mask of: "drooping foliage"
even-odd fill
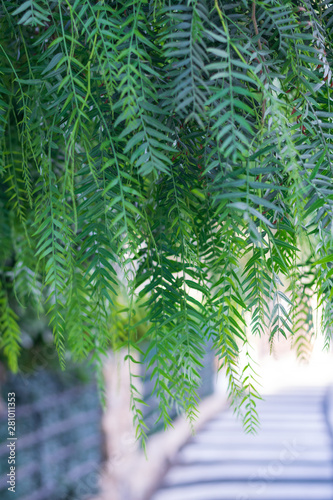
[[[272,346],[278,337],[291,337],[298,354],[306,357],[312,340],[312,301],[317,299],[327,346],[330,342],[333,324],[332,287],[332,153],[333,127],[332,70],[333,4],[329,1],[254,0],[229,3],[223,0],[154,0],[102,1],[91,0],[1,0],[0,29],[1,261],[1,345],[12,370],[17,369],[20,338],[18,307],[44,308],[53,330],[55,343],[62,365],[69,349],[79,358],[89,357],[101,366],[103,353],[111,346],[127,345],[129,362],[136,363],[143,340],[149,342],[143,358],[153,349],[151,361],[161,417],[168,424],[168,407],[176,401],[191,421],[196,416],[199,371],[206,341],[210,339],[228,376],[230,396],[243,414],[246,428],[253,431],[257,422],[255,403],[258,395],[250,352],[251,335],[266,335]],[[118,336],[113,326],[119,280],[126,284],[129,296],[126,335]],[[148,332],[139,339],[135,337],[134,304],[138,297],[143,305],[143,321],[150,323]],[[138,434],[146,433],[134,378],[132,402]],[[239,368],[239,351],[246,350],[246,367]]]

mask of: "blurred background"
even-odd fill
[[[201,401],[194,435],[183,417],[173,413],[173,428],[164,431],[159,423],[154,423],[158,414],[158,401],[151,395],[154,382],[144,364],[137,364],[138,386],[146,404],[142,409],[149,430],[146,456],[135,437],[130,409],[129,370],[124,351],[110,352],[104,366],[106,408],[102,409],[92,367],[69,362],[66,372],[59,371],[57,358],[52,345],[52,336],[43,323],[32,327],[33,335],[27,331],[25,349],[22,354],[20,374],[12,375],[1,364],[0,443],[0,499],[6,500],[13,496],[8,490],[7,405],[7,392],[16,392],[17,475],[15,499],[24,500],[192,500],[299,499],[324,500],[333,499],[333,391],[332,353],[323,350],[323,343],[319,337],[310,347],[307,360],[296,359],[296,349],[289,340],[282,338],[274,344],[272,352],[266,339],[254,338],[251,356],[257,364],[262,401],[258,401],[260,428],[255,436],[245,434],[241,422],[229,408],[227,397],[227,381],[223,371],[217,372],[218,362],[208,344],[205,357],[200,392]]]

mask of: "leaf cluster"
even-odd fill
[[[267,335],[272,348],[277,337],[294,338],[299,354],[308,350],[306,340],[312,340],[309,295],[318,298],[326,342],[329,346],[333,325],[332,292],[332,142],[333,136],[332,65],[333,5],[326,1],[257,0],[228,3],[224,0],[191,0],[185,2],[142,0],[113,1],[105,0],[7,0],[0,4],[0,202],[1,260],[0,275],[1,345],[13,370],[17,369],[21,337],[15,302],[46,310],[62,365],[69,348],[78,359],[89,357],[101,369],[103,356],[110,345],[126,345],[131,366],[141,356],[149,361],[164,424],[170,424],[168,410],[175,402],[192,421],[196,417],[200,368],[207,339],[211,340],[228,377],[230,398],[242,410],[247,430],[254,430],[257,423],[255,401],[259,396],[251,369],[250,335]],[[119,334],[115,314],[120,281],[127,284],[129,300]],[[146,435],[134,374],[131,381],[133,410],[139,436]],[[248,361],[243,371],[239,368],[239,352],[245,348]],[[149,325],[147,333],[138,337],[132,333],[144,322]],[[137,319],[134,304],[140,298],[141,318]],[[303,277],[311,276],[311,293]],[[141,343],[148,340],[148,350],[142,352]]]

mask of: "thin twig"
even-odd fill
[[[252,21],[254,26],[255,34],[258,35],[259,35],[258,27],[256,17],[256,5],[255,1],[253,1],[252,6]],[[262,45],[259,37],[258,42],[259,51],[260,50],[262,50]]]
[[[259,33],[256,17],[256,5],[255,1],[253,1],[252,6],[252,20],[254,28],[255,33],[258,37]],[[266,99],[263,99],[262,106],[262,126],[264,123],[264,119],[266,108]],[[262,51],[262,44],[259,36],[258,42],[258,46],[260,51]],[[263,62],[265,61],[263,54],[261,57]]]

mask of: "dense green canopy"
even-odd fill
[[[160,1],[146,0],[113,1],[79,0],[2,0],[0,10],[0,128],[1,162],[0,223],[1,345],[12,370],[16,370],[20,346],[19,307],[28,306],[46,310],[62,364],[68,348],[78,358],[91,357],[99,365],[108,346],[127,345],[131,364],[144,339],[153,351],[153,374],[162,418],[168,423],[168,408],[175,400],[192,420],[196,414],[198,373],[206,339],[211,338],[228,376],[230,393],[243,414],[247,430],[256,426],[255,400],[257,396],[249,348],[252,335],[267,335],[271,345],[278,336],[293,337],[299,356],[306,356],[313,333],[311,299],[315,294],[321,315],[321,329],[329,345],[333,321],[332,298],[332,152],[333,126],[332,73],[333,3],[281,0],[227,2],[219,0]],[[119,280],[126,284],[129,296],[124,334],[113,327]],[[137,338],[132,309],[139,296],[143,307],[140,320],[149,324],[146,334]],[[139,435],[145,434],[139,400],[133,379],[132,405]],[[238,354],[243,348],[248,354],[248,363],[239,371]]]

